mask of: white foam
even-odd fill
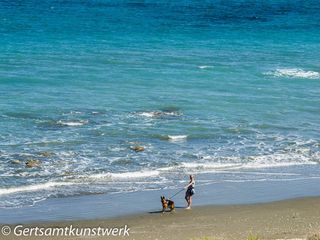
[[[206,65],[202,65],[197,67],[200,69],[210,69],[215,67],[207,65]]]
[[[82,114],[82,112],[78,111],[72,111],[69,113],[74,114]]]
[[[213,162],[203,162],[199,163],[193,162],[188,163],[186,162],[182,162],[181,165],[181,167],[188,169],[199,170],[203,169],[204,170],[209,170],[207,169],[214,170],[221,170],[233,168],[237,168],[242,166],[242,164],[229,163]]]
[[[314,165],[318,163],[310,160],[310,158],[298,153],[288,153],[284,154],[280,153],[275,153],[273,154],[257,156],[249,156],[245,158],[235,157],[227,157],[223,158],[219,157],[208,157],[210,156],[203,157],[204,162],[183,162],[180,166],[176,166],[177,169],[182,167],[189,171],[193,171],[201,173],[210,172],[231,170],[248,169],[274,168],[279,167],[284,167],[304,165]]]
[[[88,123],[87,119],[86,121],[64,121],[60,120],[59,119],[58,124],[66,126],[81,126],[86,124]]]
[[[310,158],[302,154],[301,154],[293,152],[291,153],[275,153],[267,155],[255,156],[250,157],[252,160],[244,165],[245,168],[257,168],[276,167],[294,166],[301,165],[311,165],[318,164],[310,160]]]
[[[147,112],[143,112],[137,113],[138,115],[143,117],[152,118],[164,116],[180,116],[181,114],[181,113],[173,111],[171,112],[172,111],[165,112],[167,111],[149,111]]]
[[[186,140],[188,136],[186,135],[168,135],[169,141],[176,142],[180,141],[184,141]]]
[[[157,176],[161,173],[157,170],[149,170],[151,171],[145,170],[142,171],[129,172],[117,173],[109,173],[111,172],[106,173],[96,174],[90,175],[90,178],[107,178],[116,179],[120,179],[131,178],[129,179],[136,178],[143,178]]]
[[[315,79],[320,78],[320,73],[315,71],[307,71],[302,69],[296,68],[284,68],[280,69],[277,69],[274,71],[266,73],[268,75],[272,75],[278,77],[293,77],[302,78]]]
[[[137,114],[144,117],[150,117],[151,118],[156,116],[156,112],[144,112]]]
[[[0,191],[0,195],[13,194],[13,193],[22,192],[26,192],[42,190],[50,189],[51,188],[61,186],[73,185],[73,183],[63,182],[46,182],[48,183],[44,183],[31,185],[17,187],[5,188],[1,188]]]

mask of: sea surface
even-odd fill
[[[197,186],[224,184],[228,182],[269,182],[320,179],[320,6],[318,0],[275,0],[199,1],[59,0],[0,0],[0,208],[16,208],[30,206],[47,199],[96,194],[109,194],[153,190],[179,189],[186,183],[189,174],[196,174]],[[24,164],[31,159],[38,160],[38,166],[29,168]],[[136,152],[131,148],[143,146],[145,151]]]

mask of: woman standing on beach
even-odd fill
[[[184,189],[187,189],[185,196],[185,198],[187,202],[187,204],[188,204],[186,209],[190,209],[192,204],[192,196],[194,195],[195,191],[194,189],[195,185],[195,179],[193,175],[190,175],[190,181],[188,185],[184,187],[186,188]]]

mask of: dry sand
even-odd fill
[[[259,236],[259,239],[305,239],[309,236],[316,233],[320,234],[320,197],[307,198],[290,200],[261,204],[222,206],[210,206],[196,207],[191,210],[178,209],[173,213],[163,213],[155,212],[112,219],[46,223],[25,225],[23,226],[54,227],[63,227],[71,225],[75,228],[78,227],[112,227],[128,225],[130,229],[130,237],[86,237],[86,239],[94,239],[98,238],[103,239],[160,239],[176,240],[193,239],[215,239],[237,240],[246,239],[251,234],[255,236]],[[11,233],[8,237],[0,236],[0,239],[82,239],[85,237],[30,237],[26,238],[16,237]]]

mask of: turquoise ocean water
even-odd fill
[[[44,199],[88,194],[111,193],[180,187],[188,173],[202,174],[211,172],[215,183],[253,181],[292,181],[296,179],[314,179],[320,177],[320,6],[318,1],[278,0],[199,1],[59,0],[0,0],[0,208],[28,206]],[[26,168],[24,163],[30,159],[41,160],[40,167]],[[130,150],[131,146],[144,146],[146,151],[138,152]],[[211,184],[204,177],[198,184]]]

